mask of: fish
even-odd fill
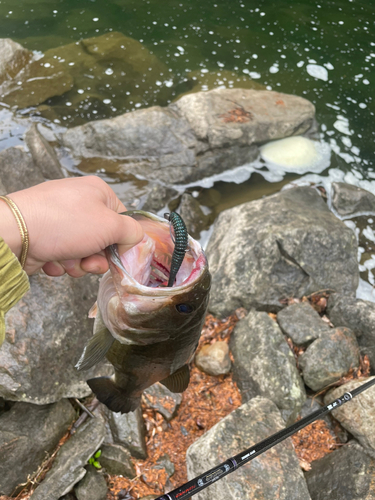
[[[90,378],[87,382],[97,399],[114,412],[128,413],[138,408],[143,391],[158,381],[173,392],[181,393],[188,387],[190,375],[189,365],[197,348],[208,305],[211,279],[206,256],[200,244],[189,235],[185,244],[179,230],[174,228],[176,246],[171,237],[171,222],[154,214],[139,210],[123,212],[139,221],[144,231],[143,240],[120,256],[116,245],[108,246],[105,251],[110,270],[101,278],[96,302],[89,312],[89,317],[95,317],[93,336],[86,346],[76,366],[79,371],[89,369],[105,358],[114,366],[113,377]],[[175,246],[180,249],[185,246],[185,250],[181,264],[174,277],[172,286],[168,286],[170,276],[175,270],[171,269]]]

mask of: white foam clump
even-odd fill
[[[260,148],[261,156],[271,171],[290,172],[302,174],[308,172],[312,172],[319,173],[328,168],[330,164],[331,150],[329,144],[322,142],[311,140],[301,136],[294,136],[287,138],[270,142]]]

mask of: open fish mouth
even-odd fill
[[[171,236],[171,226],[169,222],[156,215],[141,211],[130,211],[123,214],[133,217],[141,224],[144,231],[144,237],[141,242],[120,256],[116,245],[110,246],[106,251],[108,260],[113,274],[118,275],[120,279],[115,280],[117,285],[126,288],[128,293],[147,295],[174,295],[179,292],[183,293],[187,288],[192,286],[201,276],[207,265],[206,258],[199,243],[189,236],[186,252],[172,287],[167,287],[171,270],[172,257],[175,245]]]

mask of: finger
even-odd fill
[[[80,265],[81,269],[87,273],[96,274],[103,274],[108,271],[108,267],[109,268],[107,259],[102,254],[96,254],[89,257],[82,259]]]
[[[144,235],[143,229],[139,223],[134,219],[130,217],[119,215],[119,223],[116,238],[116,242],[118,246],[119,254],[121,255],[137,244],[143,239]]]
[[[46,274],[50,276],[55,277],[61,276],[65,274],[65,270],[61,265],[60,263],[56,262],[47,262],[42,268],[45,273]]]
[[[81,259],[73,259],[69,260],[61,261],[60,263],[67,273],[68,274],[72,277],[77,278],[81,277],[87,274],[87,272],[82,269],[81,268],[80,263],[81,265]]]

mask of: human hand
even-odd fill
[[[127,210],[106,182],[95,176],[83,177],[49,181],[30,188],[12,193],[8,195],[17,205],[26,223],[29,234],[29,250],[24,270],[30,275],[42,269],[50,276],[59,276],[67,272],[70,276],[79,277],[87,273],[102,274],[108,270],[108,263],[103,251],[108,245],[118,243],[120,255],[143,239],[143,231],[139,223],[130,217],[122,216],[118,214]],[[0,235],[19,259],[21,252],[21,238],[15,218],[7,204],[0,200]]]

